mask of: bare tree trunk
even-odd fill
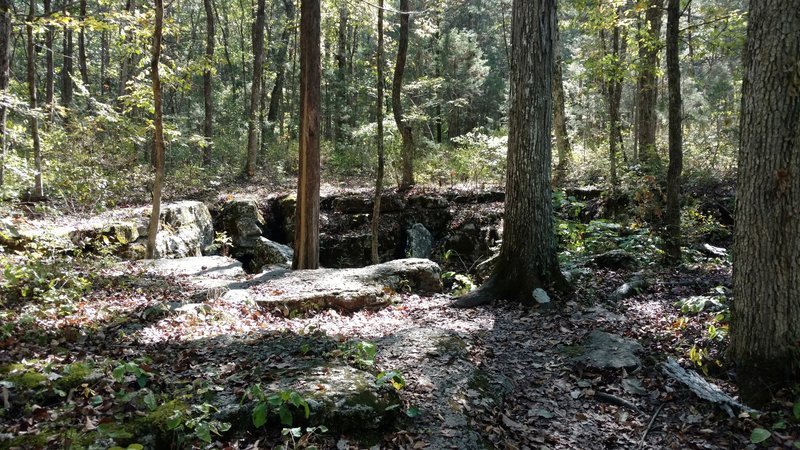
[[[610,181],[612,192],[616,192],[618,185],[618,175],[617,171],[618,163],[618,149],[622,139],[621,132],[621,115],[622,79],[623,75],[621,70],[619,73],[612,73],[612,77],[608,82],[609,133]],[[621,30],[619,24],[620,17],[622,16],[622,10],[620,7],[616,13],[614,28],[612,32],[612,56],[617,66],[621,66],[625,55],[625,40],[621,38]]]
[[[109,45],[108,30],[104,29],[101,33],[101,41],[100,45],[101,49],[100,62],[100,76],[99,89],[101,97],[105,97],[108,92],[108,90],[110,83],[107,79],[107,69],[109,65]]]
[[[45,35],[45,57],[46,61],[45,88],[45,103],[50,122],[54,121],[55,115],[54,92],[54,73],[55,69],[53,52],[54,32],[52,25],[47,25]],[[52,0],[44,0],[44,15],[49,16],[52,11]]]
[[[127,86],[132,68],[133,63],[131,55],[126,54],[121,63],[119,77],[119,84],[117,94],[120,97],[127,95],[129,91]],[[131,16],[135,8],[135,0],[127,0],[126,5],[126,12]],[[132,31],[126,31],[126,39],[128,42],[133,38]]]
[[[267,121],[271,123],[270,130],[274,130],[274,123],[277,120],[283,96],[288,48],[290,43],[290,34],[295,14],[295,8],[293,0],[284,0],[285,14],[285,21],[281,37],[281,44],[276,59],[276,77],[271,96],[267,117]]]
[[[204,116],[203,129],[205,140],[205,144],[203,148],[203,166],[208,168],[211,164],[213,146],[213,108],[212,73],[214,62],[215,34],[215,27],[213,9],[211,0],[204,0],[204,7],[206,15],[206,66],[203,75],[204,109]]]
[[[320,95],[321,91],[320,8],[320,0],[302,0],[301,5],[300,36],[300,114],[299,173],[295,223],[294,256],[291,269],[317,269],[319,265],[319,230],[320,148]]]
[[[86,28],[85,23],[87,12],[87,0],[79,0],[81,26],[78,39],[79,51],[79,68],[81,75],[81,79],[86,89],[90,88],[87,60],[86,47],[86,34],[85,32]]]
[[[680,199],[681,189],[681,176],[683,159],[681,79],[679,53],[679,40],[680,0],[668,0],[667,12],[668,16],[667,26],[666,49],[669,96],[669,163],[667,175],[667,195],[665,217],[666,227],[664,239],[664,248],[666,259],[670,264],[679,264],[681,259],[681,232],[680,221],[681,203]]]
[[[9,0],[0,0],[0,93],[5,94],[9,86],[11,54],[11,42],[12,20],[13,10]],[[5,180],[6,131],[7,112],[7,108],[4,104],[0,106],[0,187],[4,186]]]
[[[392,86],[392,106],[394,118],[402,139],[402,150],[401,154],[402,164],[402,177],[400,185],[400,189],[407,189],[415,184],[413,167],[414,153],[414,146],[412,128],[404,118],[401,97],[402,87],[408,49],[410,20],[409,9],[409,0],[400,0],[400,25],[397,56]]]
[[[638,99],[637,114],[639,125],[637,130],[638,152],[639,160],[647,166],[657,166],[660,162],[656,147],[656,139],[657,119],[656,110],[658,91],[658,82],[657,75],[659,66],[658,61],[658,54],[660,47],[660,36],[663,7],[663,0],[650,0],[645,14],[646,22],[646,33],[640,33],[639,48],[640,69],[638,81]]]
[[[33,23],[36,13],[36,0],[30,0],[26,27],[27,37],[27,79],[29,95],[29,102],[31,110],[35,113],[37,108],[36,67],[36,58],[33,28]],[[38,118],[35,114],[30,117],[30,128],[33,145],[35,173],[33,196],[39,199],[44,197],[42,174],[42,160]]]
[[[162,47],[163,20],[163,0],[155,0],[155,21],[151,65],[151,75],[154,104],[154,133],[153,137],[154,157],[154,180],[152,194],[152,210],[149,222],[146,252],[146,258],[152,260],[155,256],[157,236],[160,220],[162,189],[164,178],[164,155],[162,89],[159,70],[159,65]]]
[[[499,258],[493,274],[481,288],[457,300],[455,307],[471,307],[487,303],[495,299],[506,299],[529,303],[533,301],[533,291],[538,288],[566,291],[568,287],[560,271],[557,259],[551,193],[552,85],[556,19],[556,0],[514,0],[512,14],[512,59],[506,197],[503,238]]]
[[[557,27],[556,32],[556,42],[555,59],[553,73],[554,131],[558,156],[558,162],[553,183],[556,186],[560,186],[563,182],[569,168],[571,155],[572,151],[567,128],[565,108],[565,96],[563,84],[562,61],[562,57],[560,36]]]
[[[246,175],[251,178],[255,176],[256,170],[257,157],[259,148],[259,133],[260,129],[258,115],[261,94],[263,74],[264,44],[265,16],[265,0],[258,0],[256,15],[252,30],[252,35],[254,59],[250,100],[250,104],[248,116],[248,145],[247,150]]]
[[[747,42],[745,46],[740,131],[740,143],[734,242],[734,296],[731,329],[731,355],[736,364],[736,378],[742,400],[756,408],[766,404],[781,388],[796,385],[800,375],[800,262],[800,101],[797,91],[800,86],[800,33],[786,30],[800,30],[800,0],[758,0],[749,3]]]
[[[73,51],[74,47],[72,31],[69,27],[64,27],[63,46],[62,86],[62,105],[66,108],[71,108],[73,100],[73,83],[72,76],[74,68],[73,55]]]
[[[383,43],[384,39],[383,32],[383,14],[384,0],[379,0],[378,9],[378,35],[376,61],[377,75],[377,96],[376,111],[377,133],[376,138],[378,161],[371,228],[371,260],[374,265],[380,263],[379,250],[379,231],[381,200],[383,188],[385,166],[384,131],[383,124],[384,114],[383,107],[384,85],[383,60]]]

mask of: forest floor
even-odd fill
[[[705,370],[710,381],[735,397],[731,366],[725,357],[727,327],[721,326],[715,306],[729,300],[731,277],[730,260],[695,255],[694,262],[673,270],[652,265],[646,270],[651,288],[622,301],[611,301],[613,291],[633,276],[633,271],[591,268],[577,281],[575,293],[547,310],[502,302],[470,310],[453,309],[451,295],[422,296],[409,292],[397,293],[387,307],[350,313],[328,309],[300,314],[260,308],[255,303],[224,297],[208,296],[179,276],[152,276],[135,264],[106,262],[75,269],[91,280],[92,287],[75,302],[50,301],[33,304],[6,302],[0,308],[0,448],[106,448],[113,444],[142,444],[147,448],[285,448],[510,449],[683,448],[712,449],[747,448],[800,448],[800,411],[791,411],[798,393],[784,392],[760,414],[731,417],[661,372],[661,362],[672,357],[688,369]],[[303,371],[320,361],[333,366],[350,365],[374,374],[396,372],[403,379],[398,391],[404,413],[378,432],[301,430],[297,437],[281,433],[280,425],[256,429],[249,423],[225,434],[213,411],[253,402],[253,386]],[[584,338],[595,329],[638,340],[644,346],[639,367],[633,370],[596,370],[574,360]],[[355,353],[366,345],[377,350],[367,363]],[[678,301],[700,295],[700,306]],[[172,306],[199,303],[198,307],[182,311]],[[160,428],[160,441],[149,428]],[[180,423],[170,423],[177,413]]]

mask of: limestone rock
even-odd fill
[[[293,257],[293,251],[290,247],[274,242],[262,237],[259,237],[253,250],[253,258],[251,262],[251,268],[254,273],[260,272],[265,266],[274,265],[290,265]]]
[[[705,243],[706,244],[700,244],[696,246],[696,249],[706,256],[714,258],[724,258],[728,256],[728,252],[726,248],[718,247]]]
[[[637,268],[637,262],[635,258],[626,251],[620,249],[616,249],[596,256],[592,260],[597,267],[606,269],[615,270],[622,269],[631,270]]]
[[[616,302],[626,299],[645,291],[649,288],[649,282],[645,279],[638,277],[636,277],[622,285],[615,290],[610,297],[610,300]]]
[[[583,353],[575,358],[576,361],[582,362],[593,368],[600,369],[634,369],[642,363],[636,353],[641,352],[644,348],[635,340],[596,330],[591,332],[581,345]]]
[[[221,211],[219,220],[221,231],[223,231],[231,238],[234,249],[234,253],[251,253],[256,246],[266,224],[263,216],[256,201],[251,199],[233,199],[223,206]]]
[[[158,234],[156,242],[156,258],[183,258],[193,256],[201,256],[203,249],[212,244],[214,239],[214,230],[210,213],[206,206],[202,202],[192,201],[185,201],[177,203],[168,204],[163,207],[161,216],[162,226]],[[146,230],[142,236],[146,238]]]
[[[430,232],[421,223],[416,223],[408,230],[407,237],[407,256],[411,258],[430,258],[432,251],[433,238]]]

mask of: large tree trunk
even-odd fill
[[[87,4],[86,0],[80,0],[79,9],[80,7],[80,14],[81,26],[78,39],[79,49],[79,68],[81,76],[81,79],[85,89],[89,89],[90,86],[87,61],[86,44],[86,26],[85,22],[87,13]]]
[[[735,236],[734,245],[734,296],[731,330],[731,353],[737,368],[737,380],[742,400],[757,408],[782,386],[796,383],[800,376],[800,255],[800,130],[800,66],[800,33],[786,30],[800,30],[800,0],[759,0],[750,2],[748,31],[744,60]]]
[[[680,198],[683,151],[682,134],[682,106],[679,51],[678,43],[679,39],[680,0],[668,0],[668,11],[666,50],[669,98],[669,164],[667,174],[667,195],[665,217],[666,226],[664,240],[664,250],[667,261],[672,264],[678,264],[681,259],[681,234],[680,221],[681,203]]]
[[[267,121],[271,124],[270,129],[274,130],[274,123],[278,119],[284,88],[287,56],[290,39],[290,34],[295,14],[295,8],[293,0],[284,0],[285,14],[285,21],[281,37],[281,42],[276,59],[276,77],[271,96],[267,117]]]
[[[203,166],[207,167],[211,165],[211,161],[213,145],[213,102],[212,79],[212,72],[214,61],[215,35],[215,24],[212,4],[212,0],[204,0],[204,7],[206,15],[206,66],[203,75],[204,117],[203,128],[205,144],[203,148]]]
[[[383,0],[379,0],[378,9],[378,20],[377,24],[378,32],[376,61],[377,75],[377,94],[376,111],[377,133],[376,139],[378,162],[376,174],[376,179],[372,221],[371,224],[371,260],[374,265],[380,263],[379,250],[379,231],[381,200],[384,179],[385,163],[385,153],[383,140],[384,136],[383,119],[384,119],[383,102],[384,91],[383,54],[383,43],[384,39],[383,32]]]
[[[645,14],[646,30],[640,34],[638,55],[640,62],[640,68],[637,87],[638,93],[637,116],[638,121],[637,134],[638,156],[640,161],[647,166],[657,166],[660,162],[656,146],[656,138],[657,120],[656,109],[658,90],[658,53],[660,46],[660,35],[662,18],[663,0],[650,0]]]
[[[117,95],[119,97],[126,96],[129,92],[128,86],[127,86],[130,76],[132,70],[133,60],[132,56],[126,53],[120,65],[119,80]],[[135,9],[135,0],[127,0],[125,8],[129,17],[131,17]],[[126,41],[129,42],[133,39],[133,31],[125,31],[126,35]]]
[[[29,7],[29,13],[27,19],[28,23],[26,27],[27,37],[27,81],[29,93],[29,102],[31,110],[35,111],[37,107],[36,68],[36,58],[33,28],[33,23],[36,12],[36,0],[30,0]],[[30,128],[33,146],[35,172],[33,196],[39,199],[44,197],[42,174],[42,160],[38,118],[35,114],[30,117]]]
[[[159,69],[162,43],[163,23],[163,0],[155,0],[155,21],[151,65],[151,75],[154,104],[154,133],[153,137],[154,159],[154,180],[152,192],[152,210],[149,222],[146,252],[147,259],[153,259],[155,255],[156,240],[160,222],[161,199],[164,176],[164,157],[163,124],[162,91]]]
[[[499,258],[492,276],[481,288],[457,300],[455,307],[471,307],[486,303],[494,299],[504,299],[528,302],[533,300],[532,293],[536,288],[553,289],[563,292],[567,287],[557,261],[551,193],[552,74],[553,68],[556,19],[556,0],[514,0],[512,24],[512,60],[506,195],[503,237]]]
[[[0,0],[0,93],[5,94],[9,86],[10,70],[12,18],[13,10],[11,7],[10,0]],[[6,131],[7,109],[6,105],[0,105],[0,187],[4,186],[6,143]]]
[[[332,133],[334,141],[338,144],[342,137],[343,131],[343,124],[347,115],[352,113],[347,106],[348,101],[347,82],[347,55],[346,51],[347,41],[348,11],[347,6],[343,5],[339,7],[339,17],[336,60],[337,62],[337,85],[335,89],[336,95],[335,112],[329,109],[328,116],[336,115],[335,126]]]
[[[397,56],[392,86],[392,106],[394,118],[402,139],[402,149],[401,153],[402,165],[401,189],[407,189],[414,185],[414,173],[413,169],[414,151],[414,146],[412,128],[404,118],[401,100],[402,87],[408,49],[410,20],[409,9],[409,0],[400,0],[400,28],[399,32]]]
[[[553,98],[554,108],[553,119],[554,131],[558,157],[558,161],[554,178],[553,185],[558,186],[562,184],[569,168],[571,155],[571,146],[568,133],[565,109],[565,96],[563,83],[561,42],[557,28],[556,33],[556,42],[555,59],[553,71]]]
[[[248,145],[247,150],[246,175],[251,178],[255,176],[256,170],[257,157],[259,148],[259,136],[260,126],[258,116],[262,85],[264,50],[265,10],[265,0],[258,0],[256,15],[252,30],[252,37],[254,60],[253,64],[252,83],[250,97],[250,102],[248,116]]]
[[[302,0],[301,5],[300,38],[300,120],[299,153],[299,175],[295,222],[294,256],[292,264],[292,269],[317,269],[319,265],[319,241],[320,135],[321,52],[320,47],[320,0]]]

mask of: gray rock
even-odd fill
[[[551,300],[549,296],[545,290],[541,288],[537,288],[533,290],[532,295],[537,304],[542,305],[546,305],[550,304]]]
[[[176,258],[197,257],[201,256],[204,249],[213,243],[214,237],[214,230],[211,217],[207,207],[201,202],[191,201],[163,205],[161,216],[161,225],[157,236],[155,258]],[[137,242],[142,243],[146,242],[147,234],[146,226],[143,230],[139,228],[140,238]]]
[[[409,258],[427,258],[431,257],[433,240],[431,233],[420,223],[416,223],[408,230],[407,239],[407,249],[406,253]]]
[[[637,266],[637,262],[635,258],[624,250],[616,249],[596,256],[592,260],[596,267],[614,270],[622,269],[631,270],[635,269]]]
[[[640,366],[641,362],[636,353],[641,352],[644,348],[635,340],[604,332],[595,330],[588,335],[584,342],[580,346],[583,353],[575,358],[575,360],[586,364],[591,367],[599,369],[633,369]]]
[[[257,273],[261,271],[265,266],[276,265],[290,265],[293,257],[293,251],[290,247],[274,242],[262,237],[259,237],[253,250],[253,258],[251,265],[252,272]]]
[[[135,263],[151,274],[167,278],[182,277],[192,286],[202,289],[218,289],[239,281],[246,275],[240,262],[231,258],[219,256],[205,256],[176,259],[146,260]]]
[[[251,254],[261,236],[266,223],[257,202],[251,199],[233,199],[224,205],[220,213],[220,219],[221,231],[223,231],[231,238],[234,249],[234,254],[243,253]]]
[[[609,299],[612,301],[617,302],[634,296],[645,291],[649,288],[649,282],[645,279],[636,277],[617,288],[611,295]]]
[[[706,243],[704,244],[696,245],[696,249],[706,256],[714,258],[724,258],[728,256],[728,252],[727,249],[710,245]]]

